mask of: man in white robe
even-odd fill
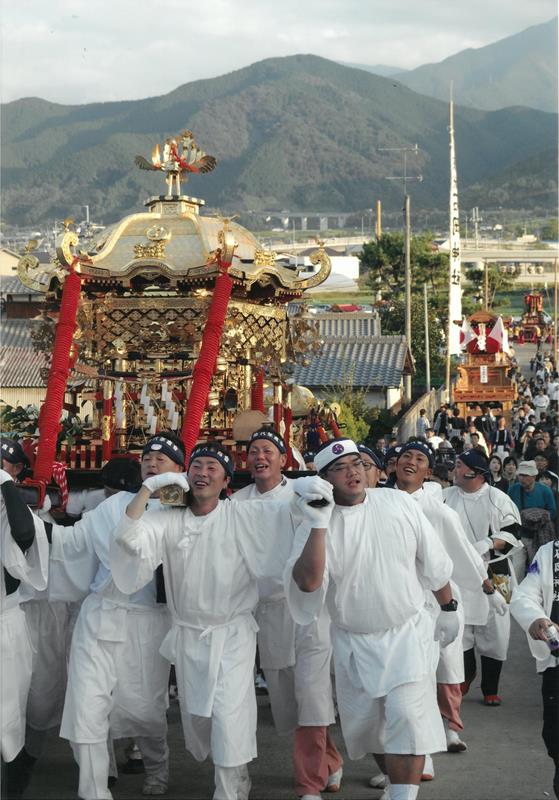
[[[554,760],[555,772],[553,784],[555,793],[559,799],[559,613],[559,539],[544,545],[538,549],[523,581],[514,589],[510,609],[512,615],[526,632],[530,649],[536,661],[537,672],[542,675],[543,722],[542,736],[549,756]]]
[[[436,701],[435,672],[439,652],[434,638],[448,646],[459,633],[459,623],[449,583],[453,564],[439,544],[439,538],[417,504],[403,492],[366,488],[365,473],[356,444],[349,439],[337,439],[325,444],[317,453],[314,462],[320,474],[333,486],[335,503],[314,509],[313,531],[306,539],[301,528],[285,572],[287,598],[296,620],[302,625],[317,617],[325,597],[331,617],[338,707],[345,743],[352,760],[376,753],[390,779],[389,796],[392,800],[416,800],[425,754],[446,750],[445,734]],[[425,588],[432,590],[442,609],[435,624],[425,605]]]
[[[489,475],[488,461],[479,451],[471,450],[457,456],[455,471],[455,485],[444,490],[443,495],[446,504],[458,513],[468,539],[485,561],[491,573],[505,575],[508,580],[515,582],[514,570],[510,568],[507,556],[524,547],[517,537],[520,527],[520,513],[509,496],[485,482]],[[489,608],[485,597],[478,592],[464,590],[462,594],[465,613],[465,628],[463,637],[465,677],[462,692],[466,694],[476,674],[475,648],[481,656],[481,688],[486,706],[497,706],[502,702],[498,692],[499,679],[503,663],[506,659],[510,635],[510,615],[507,608],[505,615],[498,614],[495,607]]]
[[[122,491],[114,495],[83,516],[82,520],[70,527],[52,526],[50,598],[56,600],[75,600],[87,595],[82,604],[72,637],[67,686],[60,736],[69,740],[80,769],[78,794],[84,800],[110,800],[112,795],[108,787],[110,756],[108,746],[109,729],[111,739],[134,738],[142,752],[146,774],[142,792],[147,795],[160,795],[166,791],[168,780],[167,720],[169,663],[159,654],[159,648],[170,627],[170,617],[157,574],[147,576],[143,588],[136,592],[121,592],[114,583],[110,568],[109,551],[115,528],[134,494]],[[181,441],[171,433],[163,433],[150,439],[144,448],[141,463],[141,476],[145,479],[167,472],[180,473],[184,468],[184,449]],[[149,499],[147,513],[162,510],[161,502],[156,497]]]
[[[28,584],[38,590],[46,588],[48,575],[48,544],[43,525],[40,520],[32,515],[15,486],[10,463],[3,454],[0,472],[0,654],[1,658],[0,675],[0,704],[2,772],[3,791],[7,797],[15,798],[20,796],[25,787],[27,768],[27,755],[23,749],[25,737],[25,712],[32,671],[32,647],[23,611],[20,607],[22,585]]]
[[[79,610],[79,602],[59,600],[51,601],[48,588],[40,593],[30,587],[23,587],[22,605],[33,645],[33,671],[27,706],[26,734],[25,749],[29,756],[31,767],[40,756],[43,750],[48,731],[61,723],[67,679],[67,667],[73,629]],[[73,493],[72,516],[78,516],[93,509],[109,496],[121,490],[135,492],[141,483],[140,467],[137,461],[121,457],[111,459],[100,472],[105,485],[102,489]],[[51,514],[38,511],[39,516],[46,522],[56,523]],[[66,512],[70,506],[70,500]]]
[[[462,595],[464,590],[477,594],[487,592],[487,602],[495,606],[497,613],[506,614],[506,600],[494,590],[487,576],[487,565],[468,539],[457,513],[444,504],[440,486],[428,482],[434,463],[434,455],[428,446],[420,442],[411,442],[403,446],[398,461],[396,474],[397,478],[395,488],[407,492],[418,503],[437,533],[441,544],[453,563],[452,577],[450,582],[453,596],[459,601],[457,612],[460,623],[460,633],[449,646],[441,649],[437,671],[437,697],[446,732],[447,748],[450,752],[460,752],[466,749],[466,744],[460,739],[459,732],[464,728],[460,715],[461,697],[460,685],[464,680],[464,667],[462,641],[464,626],[464,613]],[[427,605],[434,614],[438,614],[438,608],[431,593]]]
[[[284,591],[282,576],[275,580],[270,578],[259,582],[259,602],[255,614],[259,629],[257,636],[261,666],[265,673],[276,731],[281,735],[294,732],[293,757],[295,788],[298,797],[316,797],[325,786],[328,791],[337,791],[340,787],[343,761],[327,728],[335,721],[330,670],[331,657],[330,620],[325,607],[319,619],[307,626],[296,625],[289,611]],[[252,434],[247,451],[247,465],[254,482],[233,494],[233,501],[260,500],[264,502],[281,500],[290,501],[294,493],[294,481],[284,477],[281,472],[286,462],[286,448],[283,439],[273,431],[263,429]],[[262,526],[262,537],[267,535],[266,526]]]
[[[190,457],[187,482],[184,476],[168,474],[149,479],[128,506],[117,529],[111,555],[112,574],[122,592],[132,592],[143,586],[155,568],[162,563],[165,576],[167,599],[174,623],[160,651],[175,664],[185,746],[198,761],[211,755],[214,763],[215,800],[246,800],[250,787],[247,763],[256,757],[256,702],[253,678],[257,625],[253,615],[258,599],[258,580],[281,575],[291,548],[293,533],[291,504],[269,502],[264,515],[261,501],[238,503],[223,499],[233,471],[232,456],[215,443],[196,445]],[[151,492],[172,482],[189,491],[189,507],[160,514],[144,515],[145,504]],[[299,478],[295,488],[313,485],[319,478]],[[268,536],[261,536],[263,523]]]

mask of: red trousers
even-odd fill
[[[462,699],[461,684],[451,684],[437,683],[437,699],[440,715],[448,721],[448,726],[451,730],[458,731],[462,731],[464,727],[460,716],[460,712]]]
[[[296,794],[300,796],[307,794],[318,795],[326,787],[329,775],[335,772],[342,765],[343,760],[329,734],[328,726],[301,726],[296,728],[294,736],[294,748],[293,753],[295,788]]]

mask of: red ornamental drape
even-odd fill
[[[287,452],[286,468],[291,469],[293,465],[293,453],[290,444],[292,420],[292,408],[286,405],[284,408],[284,417],[285,431],[284,436]]]
[[[260,411],[264,414],[264,376],[263,369],[257,369],[255,379],[251,392],[251,409]]]
[[[46,398],[42,405],[39,420],[39,445],[34,467],[34,479],[47,481],[51,479],[56,452],[58,435],[70,365],[70,357],[73,337],[76,326],[76,318],[80,294],[81,278],[76,272],[71,271],[64,283],[58,322],[56,328],[51,367],[49,373]]]
[[[224,271],[216,281],[205,327],[202,338],[202,344],[199,356],[193,371],[192,387],[189,398],[181,432],[181,437],[185,446],[187,464],[191,452],[198,439],[220,345],[223,328],[233,284],[231,279]],[[221,266],[226,269],[229,265]]]

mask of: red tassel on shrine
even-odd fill
[[[329,441],[329,439],[321,423],[317,421],[316,427],[317,431],[321,444],[323,444],[328,441]]]
[[[208,316],[202,338],[201,350],[193,372],[192,386],[181,432],[181,437],[185,445],[187,465],[192,450],[198,439],[200,430],[218,354],[229,301],[233,285],[233,281],[224,271],[216,280]],[[230,265],[220,265],[226,268]]]
[[[255,381],[251,389],[251,409],[260,411],[264,414],[264,372],[261,368],[256,371]]]
[[[340,438],[342,435],[336,421],[334,414],[331,414],[329,420],[329,425],[332,432],[335,438]]]
[[[51,480],[53,465],[56,454],[57,442],[70,366],[70,359],[73,337],[76,326],[76,318],[80,295],[81,277],[73,270],[64,281],[59,317],[56,328],[52,360],[48,380],[46,397],[41,408],[39,419],[39,445],[34,467],[34,479],[47,481]]]
[[[293,465],[293,453],[290,444],[292,420],[292,409],[288,406],[284,406],[284,421],[285,427],[284,440],[286,445],[287,453],[286,468],[291,469]]]

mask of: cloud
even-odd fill
[[[168,93],[183,83],[226,73],[268,57],[310,53],[337,60],[368,64],[386,64],[408,68],[443,59],[467,47],[479,47],[551,18],[556,12],[555,0],[474,0],[461,4],[435,0],[294,0],[207,0],[194,7],[181,0],[160,0],[155,6],[127,0],[48,0],[28,0],[24,3],[4,3],[2,14],[2,72],[1,95],[4,102],[25,96],[37,96],[56,102],[72,104],[138,98]]]

